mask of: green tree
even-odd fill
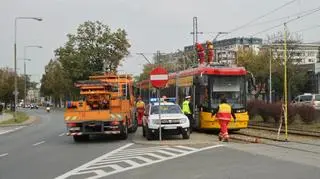
[[[266,86],[267,92],[269,92],[268,86],[269,74],[269,62],[271,57],[272,71],[272,82],[273,90],[277,93],[278,97],[283,97],[284,71],[284,51],[283,34],[284,33],[280,32],[269,37],[269,40],[272,45],[262,49],[257,53],[251,49],[247,50],[239,49],[237,56],[237,64],[244,67],[253,74],[256,80],[256,84],[265,84]],[[297,37],[289,33],[288,32],[287,49],[287,67],[289,100],[293,96],[299,93],[303,90],[302,88],[306,83],[306,77],[307,73],[300,65],[301,60],[297,59],[297,50],[299,45],[302,41]],[[259,88],[255,96],[257,98],[261,93]]]
[[[287,32],[287,72],[288,94],[288,99],[291,100],[295,96],[303,92],[304,88],[303,88],[307,83],[307,72],[303,66],[300,65],[302,60],[301,55],[299,51],[299,47],[302,42],[301,36]],[[274,78],[278,78],[279,84],[273,84],[277,92],[281,97],[283,93],[284,77],[284,32],[278,32],[268,37],[270,42],[276,45],[272,45],[272,50],[277,56],[275,59],[276,64],[274,74]]]
[[[14,79],[16,74],[13,72],[8,68],[0,68],[0,101],[5,103],[6,106],[9,103],[13,103],[14,101],[14,97],[13,93],[14,89]],[[24,97],[24,78],[25,77],[17,75],[18,93],[19,91],[18,97],[19,99],[23,99]],[[27,79],[28,84],[29,83],[29,79]]]
[[[41,81],[41,85],[40,92],[45,96],[52,96],[54,101],[56,105],[59,105],[63,98],[70,95],[70,88],[69,88],[72,84],[71,80],[66,73],[61,64],[58,60],[50,60],[50,62],[46,65],[45,69],[45,73],[42,78]]]
[[[123,58],[129,54],[128,49],[130,45],[127,38],[127,33],[122,29],[118,29],[114,32],[111,32],[110,28],[98,21],[94,22],[88,21],[79,25],[76,34],[67,34],[68,40],[63,48],[61,47],[55,50],[55,54],[61,63],[63,68],[73,81],[74,82],[78,80],[87,79],[89,75],[93,73],[98,71],[102,71],[115,72],[118,67],[122,62]]]

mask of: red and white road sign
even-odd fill
[[[168,74],[167,70],[161,67],[158,67],[154,69],[150,72],[150,80],[153,87],[158,88],[164,88],[166,85],[168,81]]]

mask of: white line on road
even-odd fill
[[[8,153],[3,153],[5,154],[1,154],[0,157],[3,157],[8,155]]]
[[[65,133],[62,133],[59,135],[60,137],[65,135]]]
[[[45,143],[45,141],[43,141],[39,142],[32,145],[35,146]]]
[[[97,162],[102,160],[103,159],[113,155],[114,154],[126,148],[127,148],[134,144],[133,143],[129,143],[110,152],[95,159],[81,166],[66,173],[60,176],[55,178],[56,179],[64,179],[69,177],[80,171],[85,169],[92,165],[92,164],[97,163]],[[104,175],[106,174],[104,171]]]
[[[180,154],[173,154],[167,157],[157,154],[155,154],[159,152],[165,154],[171,154],[171,153],[164,151],[160,149],[156,151],[156,153],[147,153],[145,155],[151,156],[159,160],[151,160],[147,158],[144,161],[148,160],[150,162],[144,163],[139,163],[129,158],[123,158],[116,160],[112,159],[112,161],[107,161],[109,157],[114,155],[121,151],[122,153],[125,149],[133,144],[128,144],[121,147],[91,161],[83,165],[64,174],[54,179],[64,179],[68,178],[72,176],[90,173],[94,172],[97,175],[87,178],[93,179],[97,179],[105,177],[114,174],[141,167],[157,163],[176,158],[181,157],[192,154],[198,152],[215,148],[225,146],[223,145],[215,145],[207,147],[196,149],[190,151],[186,151]],[[120,165],[114,163],[118,161],[119,162],[124,162],[132,166],[129,167],[123,167]],[[107,168],[105,167],[109,167],[115,169],[112,171],[106,172],[100,168]],[[144,159],[144,156],[138,156],[141,158],[133,157],[136,159]],[[127,152],[131,150],[126,150]],[[131,162],[126,162],[128,160]]]
[[[0,132],[0,135],[13,132],[15,131],[23,128],[27,126],[19,126],[21,127],[17,127],[13,129],[12,129],[2,132]]]

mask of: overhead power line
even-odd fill
[[[295,2],[296,1],[298,0],[293,0],[291,1],[286,3],[276,8],[269,12],[254,19],[245,24],[235,28],[229,31],[231,33],[232,33],[241,29],[253,23],[254,22],[259,20],[279,10]]]
[[[311,26],[307,28],[301,29],[296,31],[290,32],[293,34],[306,31],[317,28],[320,28],[320,23],[319,25]],[[278,35],[271,38],[274,39],[275,39],[283,37],[283,34],[282,34],[280,35]],[[283,25],[282,23],[281,26]]]
[[[265,25],[265,24],[274,22],[286,19],[290,19],[291,17],[296,16],[302,15],[309,12],[315,10],[313,9],[309,10],[311,9],[297,13],[292,14],[287,16],[282,17],[269,20],[257,23],[247,26],[248,27],[263,25]]]
[[[289,20],[283,23],[273,26],[263,30],[252,35],[250,36],[255,36],[262,33],[266,32],[281,26],[284,24],[287,24],[303,18],[307,16],[311,15],[319,11],[320,11],[320,6],[314,9],[309,10],[308,13],[306,13],[302,15],[296,16],[296,17]]]

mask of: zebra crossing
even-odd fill
[[[129,149],[127,148],[133,144],[128,144],[116,150],[106,154],[73,170],[70,171],[65,174],[58,177],[55,179],[69,179],[73,178],[80,179],[97,179],[121,172],[153,164],[180,157],[211,148],[219,147],[222,145],[217,145],[209,147],[203,148],[196,148],[185,146],[180,145],[174,146],[156,146],[152,147],[136,148]]]

